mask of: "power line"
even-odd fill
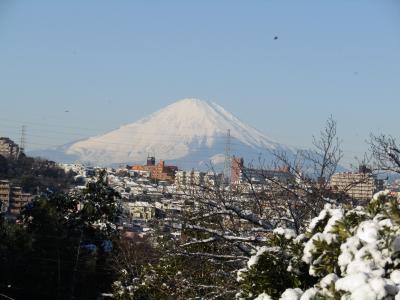
[[[164,134],[160,133],[158,134],[152,134],[145,137],[141,137],[138,142],[148,141],[159,142],[168,141],[172,140],[168,137],[180,137],[184,138],[184,135],[178,135]],[[91,140],[90,143],[101,144],[113,144],[118,145],[135,146],[139,143],[130,144],[132,143],[112,142],[95,140]],[[226,136],[218,135],[220,136],[209,135],[211,136],[201,136],[204,137],[208,137],[212,139],[218,141],[216,142],[214,141],[213,145],[220,144],[226,145]],[[34,145],[54,147],[60,145],[56,145],[47,143],[29,143]],[[46,135],[29,134],[29,136],[43,138],[47,139],[52,138],[52,136]],[[232,141],[232,134],[230,140],[230,145],[241,145],[244,144],[237,141]],[[160,135],[166,138],[164,139],[156,137],[155,139],[152,135],[156,136]],[[53,132],[59,134],[64,132],[47,131],[48,132]],[[209,148],[207,145],[205,148]]]
[[[213,154],[209,151],[207,145],[198,149],[196,153],[200,155],[205,155],[204,159],[207,163],[211,162],[212,164],[212,159],[206,155]],[[247,153],[251,153],[258,157],[261,153],[261,160],[263,156],[268,157],[271,153],[270,149],[265,149],[263,153],[258,150],[248,149]],[[193,160],[178,157],[174,158],[170,158],[166,160],[171,161],[178,160],[182,163],[199,163],[199,160]],[[122,161],[114,162],[111,164],[123,164],[132,163],[132,161],[136,161],[141,160],[145,161],[146,156],[143,152],[143,159],[130,159]],[[127,153],[127,150],[117,149],[108,149],[107,152],[124,155]],[[29,145],[38,146],[50,147],[54,147],[58,145],[53,145],[42,143],[36,143],[30,142]],[[234,149],[237,147],[231,147],[231,153],[239,153]],[[352,159],[355,157],[349,156],[344,156],[344,158]],[[225,149],[220,148],[222,154]]]
[[[154,140],[156,139],[152,137],[156,137],[157,141],[168,140],[169,140],[174,137],[183,138],[187,137],[188,135],[184,132],[180,134],[170,134],[168,133],[148,131],[148,132],[144,131],[140,131],[141,134],[143,134],[140,138],[140,140]],[[74,135],[78,136],[81,138],[88,139],[92,137],[83,137],[83,135],[79,133],[75,133],[50,130],[46,129],[47,130],[39,130],[42,132],[53,133],[59,135],[59,134]],[[223,132],[220,132],[216,134],[218,135],[202,135],[199,137],[204,138],[211,138],[215,140],[223,140],[225,144],[226,137],[227,136],[221,133]],[[30,136],[48,138],[51,136],[42,135],[38,135],[30,134]],[[14,131],[18,130],[14,127],[9,127],[14,129],[16,129],[11,131]],[[157,137],[165,137],[165,139],[159,138]]]
[[[80,138],[87,138],[82,134],[82,130],[97,131],[97,132],[104,131],[110,131],[110,129],[93,128],[68,126],[51,123],[43,123],[27,122],[8,119],[0,118],[0,122],[3,121],[15,123],[20,124],[30,124],[37,125],[45,127],[44,131],[50,133],[54,133],[58,135],[61,134],[71,135],[75,135]],[[141,130],[141,132],[144,135],[172,137],[182,137],[184,134],[180,134],[174,135],[161,132],[157,132]],[[51,130],[48,129],[53,127],[77,129],[81,130],[79,132]],[[221,132],[219,136],[211,135],[206,135],[203,137],[210,137],[218,139],[226,139],[226,135]],[[306,146],[293,145],[286,143],[284,145],[295,148],[308,148]],[[15,128],[15,126],[6,125],[6,127]],[[191,127],[179,127],[184,128],[192,129]],[[360,151],[351,151],[358,154]],[[43,131],[42,127],[39,131]],[[278,142],[273,142],[278,144]],[[120,126],[123,127],[125,126]]]
[[[20,146],[20,152],[24,152],[26,145],[26,126],[24,125],[22,125],[21,130]]]
[[[71,135],[75,135],[83,138],[81,133],[73,132],[68,130],[64,131],[52,130],[53,127],[66,128],[72,128],[77,129],[98,131],[98,129],[58,125],[54,125],[47,123],[38,123],[28,122],[29,123],[36,124],[32,126],[45,126],[46,128],[37,129],[45,133],[44,135],[32,134],[26,134],[26,125],[21,126],[25,129],[17,131],[21,133],[20,139],[23,150],[27,145],[50,147],[56,147],[61,145],[55,144],[32,142],[26,143],[26,136],[33,137],[29,140],[36,140],[40,138],[51,140],[54,137],[49,134],[53,133],[59,136],[60,134]],[[95,140],[90,142],[99,145],[112,145],[132,147],[133,148],[141,143],[146,143],[150,142],[157,143],[163,143],[163,141],[170,141],[172,137],[179,137],[184,138],[185,134],[165,134],[161,132],[151,132],[141,131],[143,135],[140,140],[133,144],[121,142],[111,142]],[[221,145],[221,150],[223,151],[222,146],[224,143],[226,148],[227,137],[220,134],[216,136],[212,135],[203,136],[206,138],[209,137],[214,140],[213,147]],[[197,147],[197,153],[201,155],[202,153],[209,154],[209,147],[205,144],[200,147]],[[127,149],[111,149],[107,152],[126,154]],[[231,147],[236,146],[240,147],[243,144],[233,140],[231,136],[230,143]],[[0,121],[7,122],[20,123],[20,121],[0,118]],[[354,151],[346,150],[346,153],[360,154],[360,151]],[[343,159],[354,159],[353,155],[345,155]],[[285,144],[285,145],[296,149],[296,146]],[[183,162],[183,160],[178,157],[176,158],[168,159],[173,160],[178,159]],[[5,125],[8,127],[17,130],[14,126]],[[251,151],[258,154],[260,150]],[[265,151],[270,152],[266,146],[265,147]]]
[[[99,131],[99,128],[78,127],[76,126],[68,126],[52,123],[51,123],[32,122],[19,120],[14,119],[0,118],[0,121],[2,121],[20,124],[36,125],[37,126],[50,127],[48,126],[55,127],[67,128],[83,130],[95,131]],[[104,130],[107,130],[105,127]]]

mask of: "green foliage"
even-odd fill
[[[25,192],[36,193],[38,189],[42,191],[49,189],[54,192],[62,191],[68,188],[73,182],[73,173],[67,173],[54,162],[38,158],[27,157],[23,153],[18,159],[6,158],[0,155],[0,179],[5,179],[9,180],[14,184],[22,187]]]
[[[172,239],[172,236],[164,235],[159,238],[153,249],[157,254],[152,260],[143,262],[140,266],[133,269],[128,266],[121,266],[122,271],[119,280],[114,283],[114,296],[118,299],[150,299],[207,299],[211,298],[220,299],[232,299],[236,291],[237,284],[231,275],[235,269],[231,263],[227,263],[227,260],[214,260],[204,256],[191,254],[178,247],[177,242]],[[190,247],[194,252],[201,253],[207,253],[200,251],[213,249],[217,253],[222,253],[226,252],[221,245],[194,245]],[[197,236],[199,232],[192,232],[186,229],[185,234],[193,234]],[[137,262],[137,259],[128,259],[127,261],[133,260]],[[138,261],[142,262],[142,258]]]
[[[282,235],[274,233],[270,238],[264,252],[258,256],[258,261],[245,270],[239,272],[239,280],[241,287],[240,299],[254,299],[258,294],[266,293],[274,298],[279,298],[283,291],[290,287],[297,288],[303,288],[316,282],[307,272],[306,264],[301,261],[302,245],[293,239],[287,239]]]
[[[82,221],[86,225],[98,225],[99,223],[103,223],[107,232],[113,231],[112,225],[116,223],[118,217],[121,211],[116,199],[120,199],[120,196],[114,189],[110,188],[106,182],[106,173],[103,171],[96,182],[89,182],[83,191],[82,195],[78,194],[77,196],[83,206],[78,215],[78,220]]]
[[[400,289],[400,281],[397,274],[392,278],[392,272],[400,269],[400,209],[397,200],[382,193],[374,198],[367,207],[351,209],[342,207],[334,208],[327,206],[312,222],[304,237],[299,237],[295,239],[286,239],[281,235],[274,234],[268,242],[265,248],[250,260],[250,265],[239,274],[240,279],[241,291],[239,298],[252,299],[263,293],[268,294],[273,299],[279,299],[287,289],[300,288],[300,296],[305,290],[311,295],[309,299],[358,299],[367,295],[376,299],[393,299]],[[364,278],[356,280],[352,278]]]
[[[332,228],[328,233],[333,235],[335,237],[329,240],[317,238],[313,240],[314,251],[312,257],[312,275],[320,278],[332,273],[339,274],[341,273],[340,268],[337,262],[340,254],[340,245],[355,232],[352,230],[366,218],[364,214],[358,214],[354,212],[350,212],[347,216],[336,221]],[[318,232],[323,232],[329,220],[332,217],[328,212],[322,222],[318,222],[318,229],[307,233],[310,238]]]
[[[112,259],[115,248],[105,247],[118,239],[117,231],[105,229],[96,225],[100,222],[109,222],[115,220],[118,212],[116,202],[117,194],[105,184],[104,178],[100,178],[99,182],[91,183],[83,193],[66,194],[60,193],[54,194],[47,198],[37,198],[23,210],[20,220],[15,225],[1,220],[0,226],[0,291],[16,299],[69,299],[73,298],[86,299],[94,299],[99,292],[110,291],[112,283],[116,276]],[[94,208],[86,211],[85,206]],[[81,204],[84,209],[79,210]]]

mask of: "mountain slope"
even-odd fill
[[[181,167],[198,167],[212,161],[216,164],[223,163],[228,131],[230,129],[231,153],[239,156],[243,156],[247,159],[254,159],[267,150],[284,150],[292,153],[293,149],[273,141],[257,130],[244,123],[217,104],[195,99],[185,99],[174,103],[134,123],[122,126],[118,129],[105,134],[74,143],[59,149],[65,156],[99,165],[107,165],[121,163],[143,162],[148,155],[154,155],[159,159],[163,159],[175,162]]]

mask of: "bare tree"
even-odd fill
[[[341,142],[337,135],[337,124],[331,115],[326,122],[324,129],[320,132],[320,136],[318,138],[313,135],[313,143],[314,149],[306,151],[302,151],[301,154],[303,156],[305,165],[310,167],[314,176],[322,187],[326,188],[329,181],[332,176],[337,170],[339,163],[343,156],[343,153],[341,149]]]
[[[180,295],[175,294],[178,299],[188,298],[197,299],[192,295],[201,295],[201,299],[232,299],[237,291],[236,274],[259,246],[265,245],[274,229],[281,227],[293,229],[298,233],[302,232],[310,218],[319,213],[325,203],[330,202],[333,197],[328,185],[330,177],[336,170],[342,155],[339,139],[336,134],[336,122],[330,117],[319,138],[313,138],[314,150],[300,151],[294,157],[287,152],[274,152],[275,161],[271,167],[259,162],[259,169],[241,167],[242,181],[239,185],[226,186],[224,183],[211,185],[193,183],[184,191],[185,209],[181,216],[182,232],[181,238],[169,243],[167,248],[162,249],[166,260],[161,259],[162,269],[172,269],[177,274],[177,265],[181,269],[178,274],[185,274],[185,285],[181,286]],[[251,173],[257,174],[262,182],[255,182]],[[283,174],[282,179],[277,175]]]
[[[242,168],[241,172],[243,179],[243,183],[235,187],[216,186],[212,187],[202,186],[192,187],[186,195],[192,204],[185,213],[182,220],[185,239],[177,244],[176,253],[183,256],[201,258],[211,264],[220,265],[226,274],[226,289],[219,287],[210,291],[214,296],[223,294],[229,298],[234,293],[235,271],[241,268],[255,250],[257,246],[264,245],[273,230],[278,227],[284,227],[294,229],[297,233],[301,233],[309,220],[320,212],[326,202],[331,202],[334,195],[329,186],[329,180],[336,171],[342,156],[342,152],[336,129],[336,123],[331,116],[327,121],[326,126],[318,138],[313,137],[314,150],[300,151],[294,157],[284,152],[275,152],[274,169],[279,169],[287,173],[284,179],[275,177],[276,172],[271,172],[271,168],[260,162],[257,172],[254,168]],[[262,182],[258,183],[253,180],[251,172],[258,174]]]
[[[330,116],[326,122],[325,126],[318,137],[313,136],[313,148],[306,150],[299,150],[293,157],[284,152],[273,152],[277,164],[286,167],[295,180],[290,186],[272,178],[267,179],[275,184],[277,187],[286,191],[287,199],[281,199],[281,205],[283,205],[287,214],[287,219],[292,223],[292,227],[299,233],[306,224],[306,221],[312,216],[317,215],[325,203],[329,203],[337,196],[330,186],[330,180],[333,174],[336,173],[343,155],[341,148],[341,142],[337,135],[337,122]]]
[[[371,153],[375,166],[374,166],[377,171],[392,172],[400,174],[400,147],[396,142],[395,138],[389,135],[382,134],[378,136],[371,134],[369,142]]]

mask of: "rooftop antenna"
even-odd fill
[[[17,156],[17,160],[20,156],[20,154],[24,152],[26,144],[26,126],[24,125],[22,125],[21,130],[20,143],[18,152]]]
[[[230,180],[231,174],[231,138],[230,129],[228,129],[227,132],[225,150],[225,156],[224,169],[223,173],[224,179],[226,179]]]

